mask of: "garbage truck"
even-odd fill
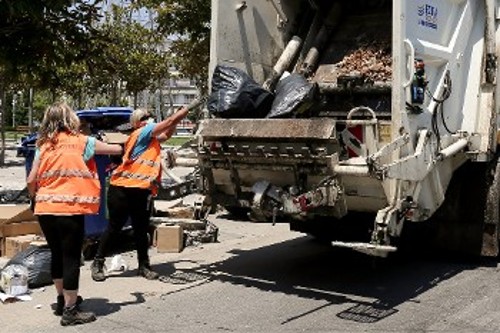
[[[333,245],[350,248],[370,255],[384,257],[398,249],[405,231],[418,224],[433,225],[433,234],[424,234],[419,246],[427,246],[432,238],[447,249],[477,256],[497,256],[499,247],[500,184],[498,102],[498,69],[500,2],[493,0],[253,0],[212,0],[210,73],[222,66],[239,69],[274,96],[273,108],[277,99],[295,98],[293,90],[280,97],[279,85],[290,77],[298,77],[316,88],[314,96],[295,111],[277,117],[248,115],[235,117],[208,116],[199,123],[196,145],[203,191],[211,205],[221,205],[234,214],[243,213],[253,221],[266,222],[287,221],[292,229],[320,237],[329,237]],[[370,215],[370,222],[362,227],[357,214]],[[336,230],[354,229],[356,238]]]

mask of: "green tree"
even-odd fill
[[[154,87],[158,80],[168,75],[168,56],[161,50],[164,43],[161,35],[140,23],[131,19],[134,7],[121,7],[113,5],[112,9],[103,22],[99,27],[100,38],[94,41],[95,54],[99,53],[99,57],[93,57],[89,66],[91,75],[95,88],[111,95],[112,104],[116,104],[120,97],[122,88],[134,96],[134,108],[137,104],[137,94],[146,89]]]
[[[2,142],[2,151],[0,155],[0,165],[4,164],[6,99],[6,92],[15,84],[21,81],[31,86],[50,89],[54,92],[60,85],[60,79],[57,68],[61,66],[67,66],[76,61],[86,58],[89,43],[94,37],[93,23],[99,18],[98,12],[100,0],[36,0],[0,0],[0,102],[2,106],[1,136]]]
[[[57,75],[60,79],[59,93],[65,95],[70,95],[74,106],[79,109],[83,108],[85,98],[88,94],[90,90],[90,83],[91,79],[88,74],[88,69],[86,61],[77,61],[79,62],[74,62],[68,66],[62,66],[57,68]]]
[[[210,39],[211,0],[139,0],[136,5],[152,9],[156,14],[157,29],[161,33],[167,36],[175,36],[170,47],[173,57],[173,62],[184,75],[193,79],[202,93],[207,92]]]
[[[57,74],[57,67],[70,65],[75,60],[85,59],[88,53],[89,42],[94,38],[94,31],[93,25],[99,17],[98,13],[100,0],[89,1],[85,0],[40,0],[36,1],[28,0],[0,0],[0,62],[4,67],[5,73],[14,79],[23,73],[35,85],[44,88],[56,88],[60,80]]]

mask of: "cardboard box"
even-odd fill
[[[37,218],[30,209],[29,204],[7,204],[5,205],[0,205],[0,255],[6,256],[6,237],[11,237],[26,234],[41,234],[41,230],[37,221]]]
[[[41,235],[42,231],[38,222],[36,221],[26,221],[24,222],[9,223],[0,226],[0,237],[9,237],[30,234],[34,234]]]
[[[31,235],[24,235],[12,237],[4,237],[5,247],[4,256],[8,258],[12,258],[13,256],[29,247],[32,242],[40,239],[40,235],[29,234]]]
[[[157,251],[161,253],[165,252],[172,253],[178,253],[182,251],[183,247],[183,241],[184,235],[182,226],[174,225],[161,224],[156,227],[155,233],[155,242],[157,249]]]
[[[29,204],[13,204],[11,205],[0,205],[0,225],[17,222],[30,221],[37,221],[37,218],[30,209]]]
[[[119,132],[110,132],[104,131],[103,133],[105,138],[105,142],[112,144],[124,144],[127,140],[129,136],[123,133]]]

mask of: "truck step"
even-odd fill
[[[357,242],[352,242],[332,241],[331,244],[332,246],[348,248],[366,254],[374,256],[383,257],[387,257],[389,253],[397,251],[397,247],[386,245],[378,245],[369,243]]]

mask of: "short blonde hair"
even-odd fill
[[[139,108],[139,109],[134,110],[130,117],[130,124],[131,124],[133,128],[138,128],[143,120],[140,120],[147,116],[151,114],[150,113],[147,109],[143,108]]]
[[[71,107],[64,102],[58,102],[46,108],[42,122],[39,129],[39,136],[37,142],[37,146],[41,147],[44,143],[49,142],[53,144],[57,144],[57,135],[59,132],[66,131],[73,135],[77,135],[79,132],[80,122],[78,117]]]

